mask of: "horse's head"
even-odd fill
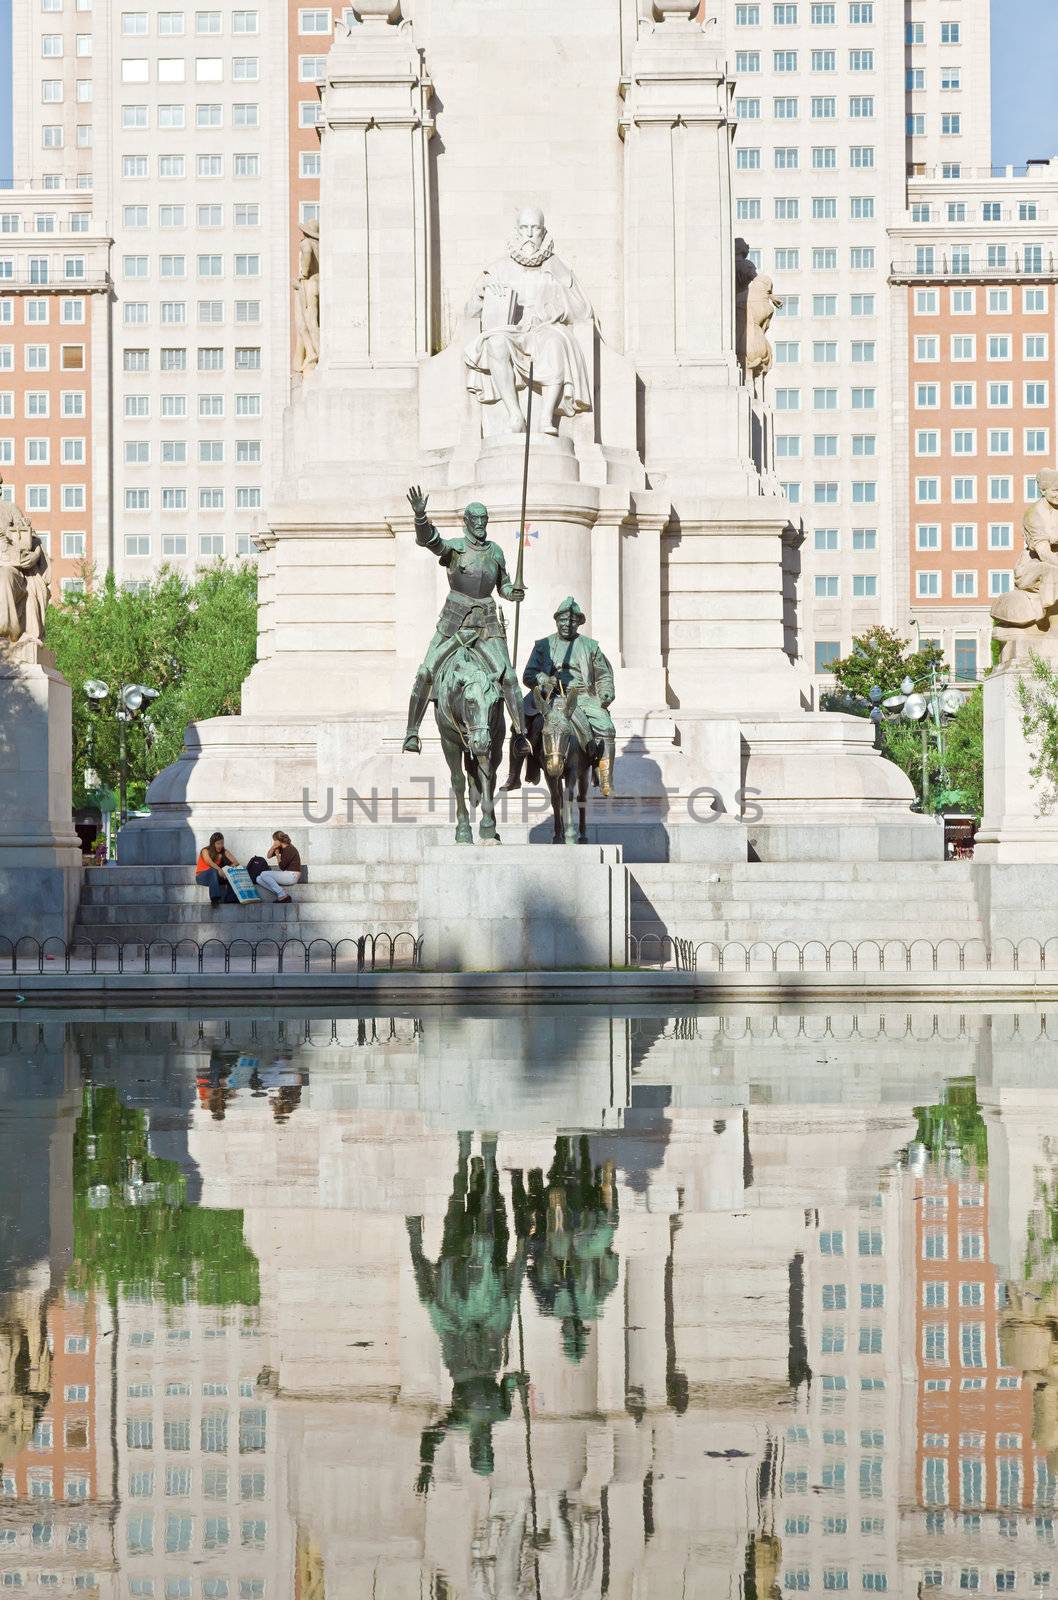
[[[546,774],[550,777],[560,777],[565,772],[575,737],[569,714],[572,708],[567,698],[559,694],[552,699],[544,714],[541,736],[543,763]]]
[[[466,647],[456,652],[444,674],[444,684],[438,688],[439,701],[443,695],[450,717],[467,752],[480,763],[490,756],[493,737],[492,714],[500,693],[497,683],[477,656]]]
[[[465,747],[479,762],[488,757],[492,747],[491,711],[495,701],[495,688],[482,674],[469,675],[463,691],[460,732]]]

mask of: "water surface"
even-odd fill
[[[760,1600],[832,1593],[1058,1594],[1058,1011],[889,1008],[784,1012],[732,1007],[675,1016],[561,1009],[247,1021],[134,1018],[0,1023],[0,1588],[184,1600],[581,1600]]]

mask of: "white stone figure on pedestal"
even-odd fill
[[[0,502],[0,934],[12,938],[69,937],[76,908],[81,855],[72,817],[72,713],[70,687],[55,668],[55,657],[42,645],[49,597],[47,553],[23,511],[11,502]]]
[[[466,347],[467,389],[484,406],[503,405],[509,432],[525,433],[526,421],[519,395],[527,387],[530,363],[534,370],[534,390],[540,393],[542,403],[534,406],[533,426],[550,435],[558,434],[557,418],[591,410],[591,382],[585,358],[571,328],[575,322],[593,317],[591,305],[570,268],[557,255],[541,209],[525,208],[519,214],[507,255],[489,266],[481,275],[468,302],[466,313],[479,319],[479,332]]]
[[[1058,817],[1044,814],[1044,802],[1032,779],[1033,756],[1025,736],[1019,690],[1033,655],[1058,660],[1058,471],[1049,468],[1037,475],[1041,498],[1027,510],[1024,520],[1025,547],[1014,568],[1014,587],[996,599],[991,609],[995,636],[1003,645],[1001,665],[984,680],[984,813],[975,846],[975,860],[989,863],[1058,864]],[[1017,891],[1022,898],[1034,891],[1027,885]]]
[[[1003,643],[1003,664],[1025,658],[1030,651],[1050,655],[1058,653],[1058,470],[1040,471],[1037,479],[1041,497],[1026,513],[1023,524],[1026,547],[1014,568],[1014,587],[995,601],[991,609],[996,638]]]
[[[13,502],[0,502],[0,639],[16,645],[25,639],[39,645],[43,643],[46,612],[50,597],[49,585],[50,569],[47,554],[25,514]]]
[[[293,361],[294,371],[303,375],[315,369],[319,362],[320,336],[319,226],[317,222],[307,221],[300,225],[303,236],[299,253],[298,276],[293,285],[295,292],[295,325],[296,337]]]
[[[740,238],[735,241],[736,267],[736,352],[756,398],[762,394],[762,381],[773,365],[774,355],[767,333],[777,308],[781,307],[783,301],[774,295],[773,281],[768,275],[759,275],[749,255],[749,246]]]

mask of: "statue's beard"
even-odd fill
[[[539,267],[554,254],[554,242],[550,233],[546,233],[543,240],[538,246],[530,239],[517,238],[512,240],[508,246],[510,258],[517,264],[523,267]]]

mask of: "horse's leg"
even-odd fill
[[[457,819],[455,842],[473,844],[473,833],[466,803],[466,787],[463,766],[463,746],[458,736],[437,717],[443,751],[448,765],[456,805]]]
[[[554,830],[552,843],[561,844],[565,842],[565,831],[564,822],[565,812],[564,789],[564,779],[562,775],[555,777],[548,773],[546,779],[552,805]]]
[[[481,813],[478,829],[479,843],[499,843],[495,812],[495,794],[499,770],[502,761],[504,741],[504,728],[502,713],[497,716],[495,712],[490,718],[491,741],[489,756],[478,764]]]
[[[572,845],[577,842],[574,824],[574,794],[578,764],[577,749],[575,743],[568,760],[562,780],[564,811],[564,843]]]
[[[577,801],[579,816],[578,843],[584,843],[588,842],[586,827],[587,795],[591,765],[589,756],[581,752],[578,765]]]

